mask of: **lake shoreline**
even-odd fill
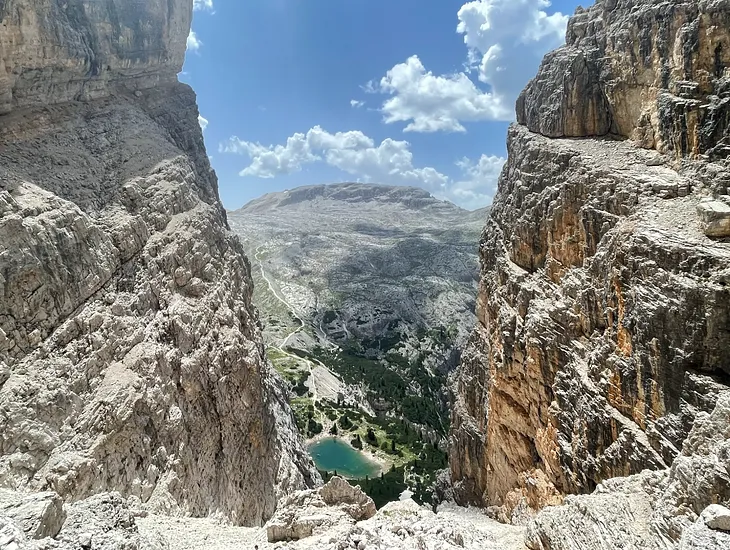
[[[311,452],[312,447],[326,440],[335,440],[340,442],[362,456],[364,460],[371,463],[378,469],[371,478],[378,477],[387,471],[391,464],[386,460],[369,450],[364,450],[355,449],[350,443],[350,439],[337,435],[327,434],[321,433],[305,441],[305,446],[307,450],[318,469],[320,468]],[[343,475],[338,471],[339,476],[355,481],[366,478],[364,477],[355,477]],[[335,470],[327,470],[331,472]]]

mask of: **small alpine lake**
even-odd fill
[[[328,437],[317,440],[308,446],[308,451],[319,470],[332,473],[336,471],[338,475],[351,479],[363,479],[367,476],[371,478],[378,476],[381,471],[380,465],[369,458],[363,453],[355,449],[345,441],[334,437]]]

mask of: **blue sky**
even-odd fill
[[[381,0],[195,0],[195,13],[182,80],[192,85],[197,93],[208,152],[219,177],[221,197],[226,207],[232,210],[265,193],[311,184],[355,181],[418,186],[469,209],[490,203],[506,153],[505,134],[512,117],[517,93],[534,74],[544,53],[563,43],[567,14],[572,14],[579,2],[564,0]]]

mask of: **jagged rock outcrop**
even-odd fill
[[[695,126],[686,124],[688,111],[661,111],[667,88],[681,78],[702,77],[702,112],[719,114],[725,108],[719,89],[728,60],[730,3],[723,1],[604,0],[577,14],[568,27],[568,46],[546,57],[539,74],[518,101],[518,124],[509,129],[509,157],[481,244],[482,277],[477,308],[478,323],[463,357],[457,381],[449,461],[458,501],[496,507],[499,517],[521,521],[544,506],[560,504],[566,494],[589,493],[609,478],[665,470],[676,463],[699,414],[710,413],[730,385],[730,244],[709,228],[729,203],[730,165],[717,154],[701,159],[698,154],[720,149],[728,131],[720,122],[710,133],[701,116]],[[670,126],[699,136],[686,147],[678,145],[684,133],[664,130]],[[584,137],[611,132],[634,141]],[[603,511],[608,526],[614,513],[607,503]],[[724,499],[703,494],[703,505]],[[663,70],[669,79],[665,87],[657,76]],[[672,532],[671,544],[679,544],[679,533]],[[643,61],[634,69],[632,54]]]
[[[55,492],[49,492],[29,494],[0,490],[0,515],[11,520],[20,526],[26,537],[32,539],[38,539],[56,536],[65,522],[66,516],[61,498]]]
[[[671,153],[678,157],[690,154],[707,154],[724,158],[730,155],[730,2],[722,0],[599,0],[587,10],[580,7],[568,25],[566,45],[546,56],[536,78],[529,84],[517,102],[517,120],[532,131],[551,137],[580,137],[613,134],[631,138],[643,147]]]
[[[478,550],[523,550],[524,529],[518,527],[501,525],[478,511],[443,505],[437,513],[418,505],[410,499],[389,503],[376,513],[373,502],[357,488],[352,488],[342,479],[336,477],[318,491],[301,491],[284,500],[275,517],[266,525],[269,542],[289,541],[285,548],[304,550],[317,548],[331,550],[399,550],[432,548],[438,550],[462,548]]]
[[[730,394],[725,394],[710,415],[700,413],[682,451],[669,470],[658,472],[647,471],[629,478],[613,479],[599,486],[594,494],[587,496],[569,497],[563,506],[547,508],[530,524],[526,538],[529,547],[534,550],[581,549],[594,547],[600,539],[602,548],[609,550],[624,548],[664,549],[668,548],[697,549],[730,548],[730,510],[723,506],[709,503],[730,501]]]
[[[141,533],[136,522],[141,518],[147,517],[147,512],[115,493],[101,493],[80,501],[64,504],[56,493],[23,494],[0,492],[0,547],[4,550],[80,550],[84,549],[103,550],[131,549],[138,550],[170,550],[169,541],[160,533]],[[55,511],[49,516],[49,510]],[[61,517],[56,512],[62,512]]]
[[[84,499],[99,492],[114,491],[139,499],[151,510],[199,515],[220,514],[240,523],[261,524],[273,514],[277,499],[285,492],[317,483],[318,476],[300,443],[286,399],[264,353],[256,312],[251,303],[250,265],[237,238],[230,233],[203,143],[193,91],[174,78],[181,68],[192,10],[192,0],[110,1],[7,0],[0,3],[0,88],[4,113],[0,121],[0,487],[21,491],[54,491],[66,501]]]
[[[298,491],[282,499],[275,515],[266,524],[268,542],[304,539],[316,533],[321,535],[336,526],[368,519],[375,515],[377,509],[372,499],[362,492],[359,486],[353,486],[343,479],[335,476],[326,484],[317,490]]]

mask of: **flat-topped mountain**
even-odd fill
[[[337,184],[305,186],[281,192],[268,193],[246,204],[240,211],[251,213],[268,211],[273,208],[290,207],[297,204],[301,204],[303,208],[320,207],[324,203],[348,203],[352,204],[377,203],[383,206],[390,205],[398,205],[403,208],[422,211],[426,209],[451,213],[459,212],[465,215],[475,215],[482,220],[483,212],[470,213],[447,201],[436,199],[427,191],[417,187],[354,183]]]

